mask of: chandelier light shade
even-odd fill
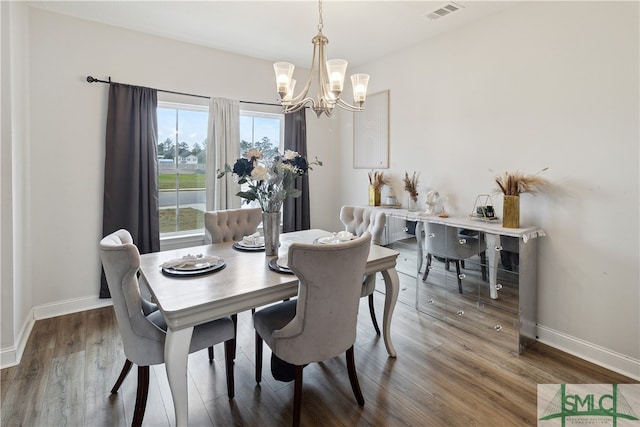
[[[322,33],[323,24],[322,11],[322,0],[319,0],[319,15],[318,34],[312,39],[313,47],[313,56],[308,79],[304,87],[299,94],[294,95],[296,81],[293,77],[295,65],[285,62],[278,62],[274,64],[277,89],[285,113],[294,112],[308,106],[320,117],[324,113],[329,118],[336,106],[346,110],[356,112],[364,110],[363,105],[366,99],[367,88],[370,76],[366,74],[355,74],[350,77],[353,90],[353,105],[348,103],[341,98],[348,62],[342,59],[326,60],[326,47],[328,40]],[[316,98],[308,96],[315,74],[318,80],[315,82]]]

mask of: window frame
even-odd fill
[[[161,242],[177,241],[181,242],[186,239],[189,240],[195,238],[199,240],[203,240],[205,234],[204,225],[202,229],[197,229],[166,232],[160,232],[160,238]],[[200,112],[206,113],[208,118],[209,109],[208,105],[194,104],[182,102],[164,101],[157,100],[157,109],[163,108],[166,109]],[[173,162],[173,169],[169,169],[179,174],[180,168],[180,164],[179,160],[178,149],[180,130],[178,125],[178,134],[174,131],[173,135],[175,151]],[[176,187],[176,200],[178,200],[180,191]],[[205,129],[205,135],[208,135],[208,129]],[[160,170],[158,167],[158,178],[159,180]],[[202,208],[206,209],[204,202]],[[160,144],[160,138],[158,138],[158,144]],[[208,148],[204,147],[205,151]]]

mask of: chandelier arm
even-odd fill
[[[297,111],[302,109],[303,108],[307,107],[307,104],[310,104],[310,107],[313,108],[315,107],[315,101],[311,98],[309,97],[295,104],[287,105],[283,105],[285,113],[289,113]]]
[[[328,41],[323,35],[321,40],[320,38],[319,52],[318,77],[318,82],[317,95],[318,99],[322,100],[323,99],[328,102],[331,98],[328,95],[326,85],[328,81],[327,71],[325,66],[326,62],[326,56],[325,47]]]
[[[337,102],[338,106],[339,106],[344,109],[355,112],[359,112],[364,111],[364,108],[351,105],[340,98]]]
[[[316,64],[317,43],[315,42],[316,38],[314,36],[313,43],[314,46],[313,49],[312,61],[308,79],[304,87],[301,91],[297,96],[293,96],[288,102],[290,104],[297,104],[304,101],[312,84],[314,68]]]

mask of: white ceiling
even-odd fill
[[[311,40],[317,32],[318,20],[318,3],[314,0],[263,1],[28,1],[31,6],[94,21],[272,61],[286,61],[305,67],[310,65],[312,48]],[[495,1],[456,1],[462,9],[436,20],[429,19],[426,15],[452,2],[441,1],[352,1],[324,0],[323,7],[324,35],[329,39],[328,58],[345,58],[353,65],[359,65],[415,44],[423,40],[468,24],[513,6],[517,2]]]

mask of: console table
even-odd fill
[[[376,207],[384,212],[387,217],[386,243],[390,244],[404,235],[403,224],[397,225],[397,220],[416,222],[415,230],[417,255],[415,271],[416,275],[416,309],[488,340],[511,351],[520,353],[535,341],[536,333],[537,289],[537,238],[545,235],[543,230],[535,225],[515,229],[502,227],[502,223],[496,220],[492,221],[467,217],[452,217],[444,218],[419,212],[387,207]],[[466,258],[460,275],[463,290],[460,294],[456,272],[449,271],[447,259],[432,262],[427,280],[423,283],[421,272],[425,255],[423,251],[425,237],[423,231],[426,222],[469,231],[486,247],[486,263],[478,257]],[[481,277],[483,268],[488,272],[486,280]],[[445,243],[453,245],[460,243],[453,241]]]

